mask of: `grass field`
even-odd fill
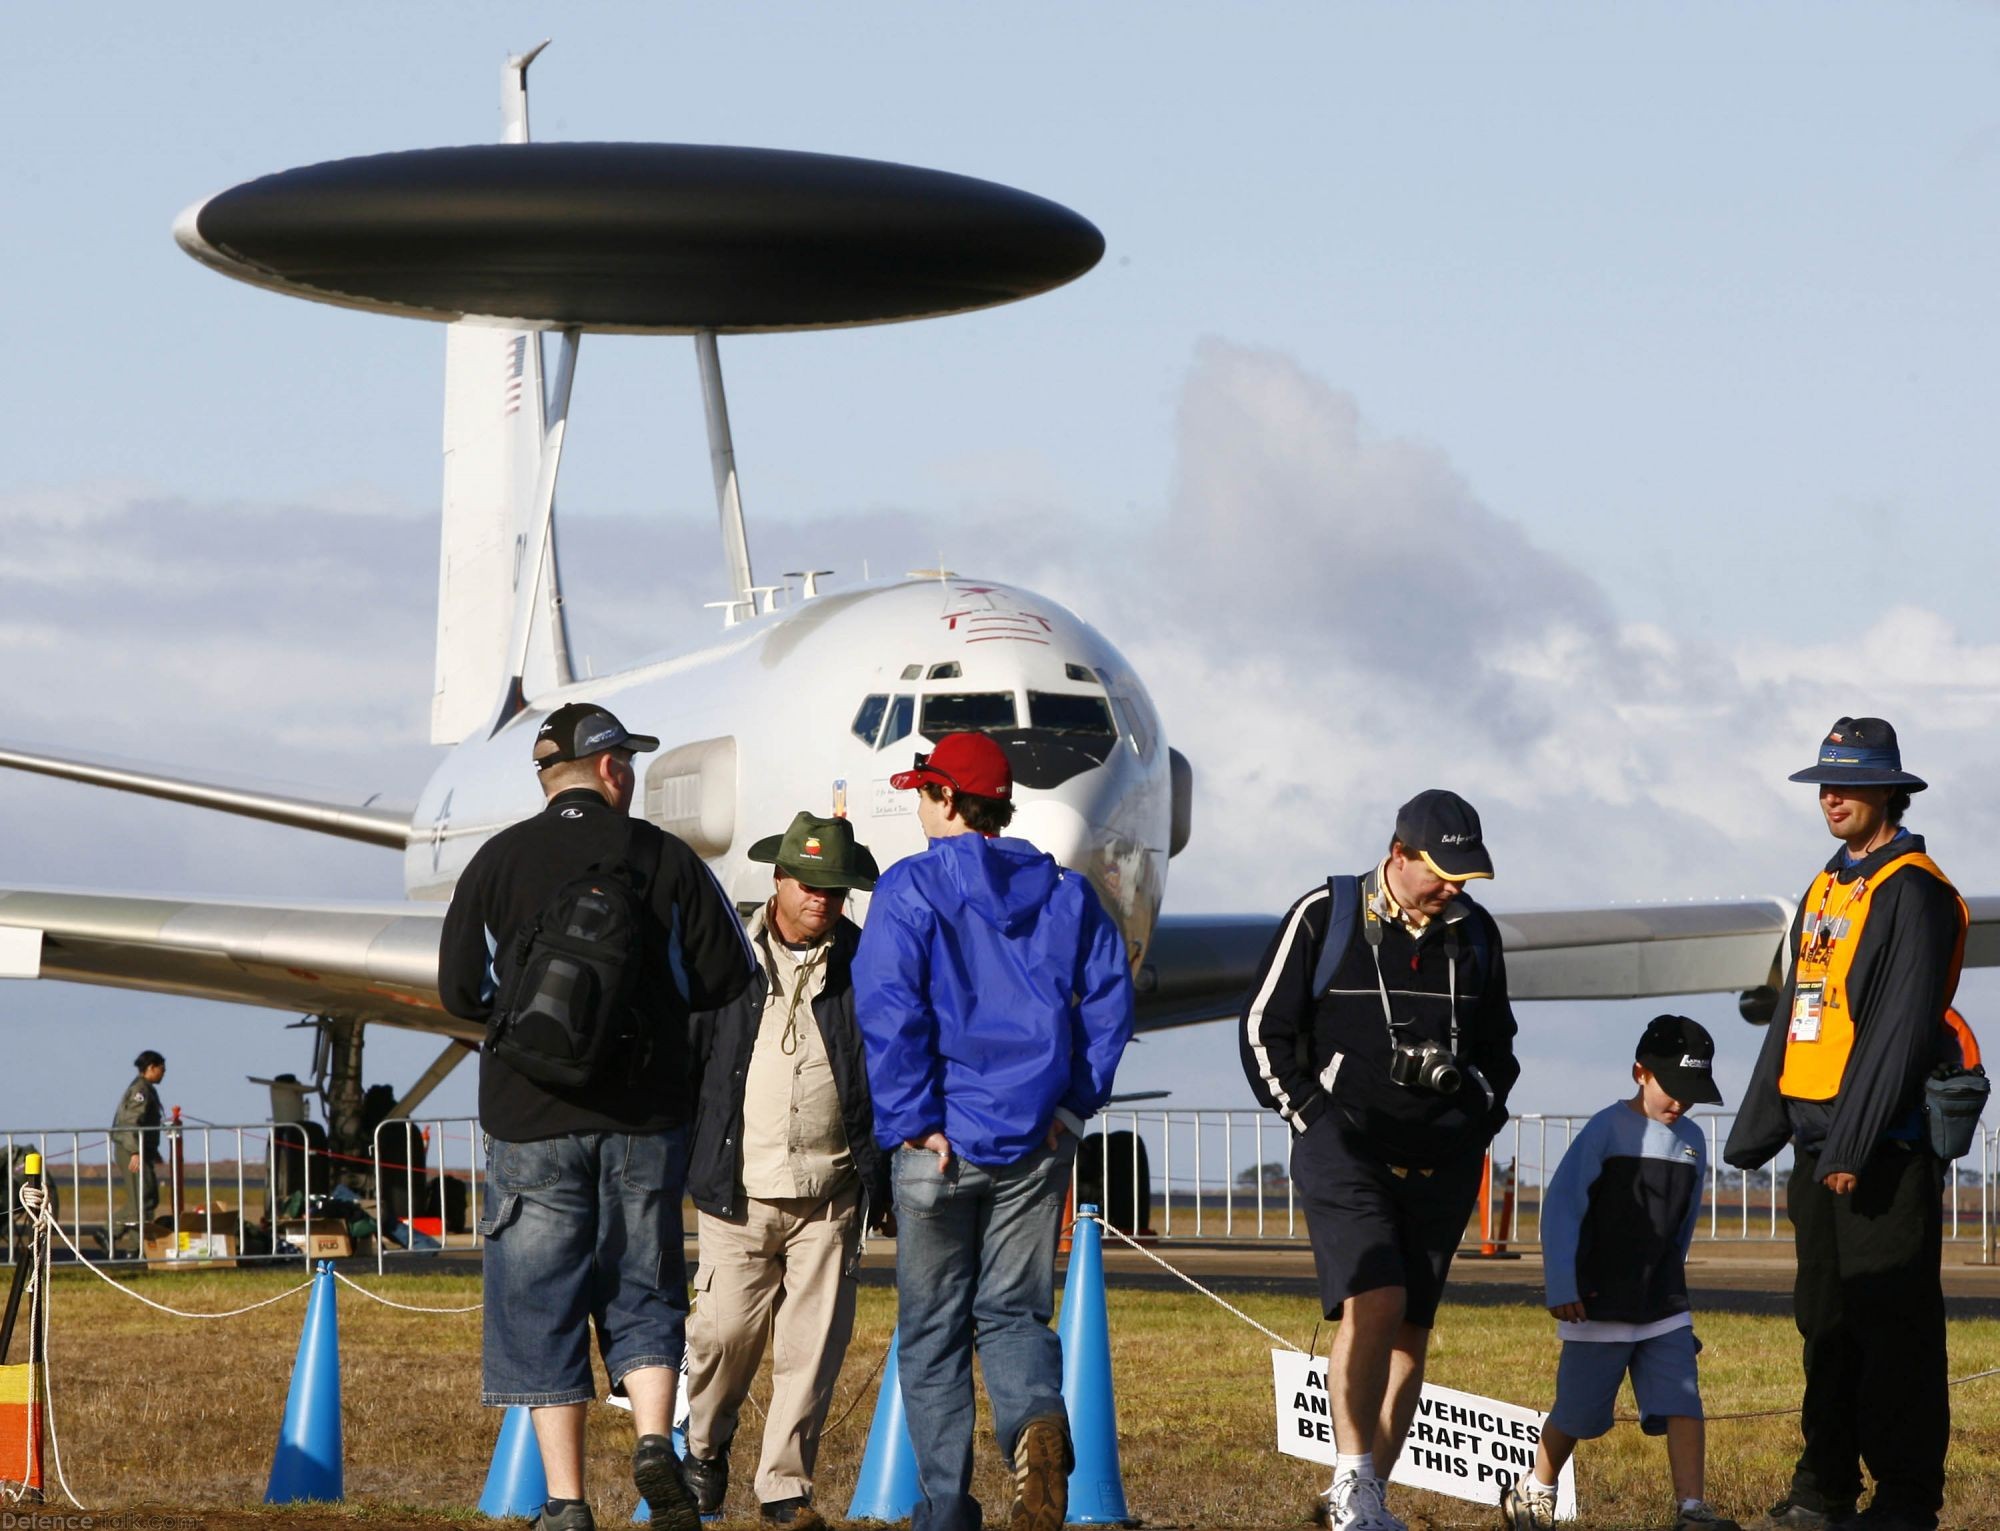
[[[201,1524],[429,1526],[472,1520],[501,1416],[477,1406],[480,1315],[404,1314],[339,1290],[347,1506],[320,1513],[260,1509],[305,1305],[302,1296],[239,1318],[205,1323],[157,1314],[82,1273],[60,1272],[54,1284],[50,1367],[63,1464],[76,1495],[93,1511],[141,1510],[128,1524]],[[1131,1514],[1152,1527],[1297,1527],[1325,1469],[1275,1453],[1268,1341],[1198,1296],[1112,1287],[1109,1299],[1125,1488]],[[1551,1321],[1535,1307],[1446,1307],[1437,1334],[1430,1376],[1444,1385],[1545,1408],[1557,1353]],[[1797,1339],[1788,1319],[1717,1314],[1701,1318],[1705,1394],[1711,1414],[1791,1407],[1798,1397]],[[1623,1423],[1577,1456],[1583,1525],[1611,1528],[1669,1525],[1664,1447]],[[878,1367],[894,1320],[893,1293],[864,1287],[857,1332],[822,1455],[818,1501],[831,1514],[846,1509],[872,1414]],[[1713,1421],[1710,1425],[1710,1492],[1721,1508],[1746,1520],[1783,1490],[1797,1438],[1791,1418]],[[2000,1528],[2000,1376],[1956,1388],[1948,1526]],[[155,1274],[132,1284],[156,1300],[199,1311],[232,1308],[295,1285],[298,1272]],[[591,1493],[601,1526],[627,1524],[634,1502],[628,1471],[630,1417],[609,1408],[592,1411]],[[476,1277],[369,1277],[364,1284],[402,1301],[440,1308],[479,1300]],[[1491,1527],[1493,1510],[1396,1488],[1391,1502],[1414,1527]],[[1262,1323],[1305,1344],[1314,1332],[1314,1303],[1306,1297],[1249,1295],[1231,1299]],[[1951,1327],[1953,1377],[2000,1366],[2000,1321],[1970,1320]],[[1005,1515],[1007,1489],[989,1437],[983,1437],[979,1495],[991,1517]],[[729,1512],[754,1521],[752,1440],[740,1441]]]

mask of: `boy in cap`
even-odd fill
[[[1700,1212],[1706,1164],[1705,1135],[1683,1115],[1692,1105],[1722,1103],[1713,1078],[1714,1043],[1706,1029],[1685,1016],[1660,1015],[1647,1026],[1634,1053],[1635,1095],[1597,1112],[1568,1148],[1545,1193],[1541,1219],[1547,1301],[1563,1341],[1555,1403],[1542,1432],[1532,1474],[1502,1491],[1502,1524],[1511,1531],[1545,1531],[1554,1524],[1556,1480],[1579,1440],[1600,1437],[1610,1429],[1618,1390],[1629,1372],[1644,1434],[1665,1435],[1677,1509],[1674,1531],[1739,1531],[1737,1524],[1716,1514],[1704,1500],[1704,1423],[1697,1381],[1697,1351],[1685,1278],[1685,1258]]]
[[[700,1245],[697,1298],[688,1326],[688,1477],[703,1513],[720,1510],[727,1489],[729,1449],[769,1340],[773,1372],[755,1484],[764,1522],[803,1531],[825,1524],[810,1502],[818,1445],[853,1326],[860,1233],[865,1220],[881,1228],[889,1207],[886,1157],[879,1151],[850,971],[861,931],[844,913],[849,889],[873,889],[878,865],[846,820],[801,811],[785,832],[754,842],[747,856],[774,866],[772,896],[751,918],[747,929],[759,966],[748,987],[728,1006],[695,1014],[691,1036],[701,1081],[686,1188],[698,1211]]]
[[[1063,1398],[1061,1345],[1050,1327],[1057,1239],[1077,1141],[1084,1119],[1103,1107],[1133,1026],[1133,992],[1123,938],[1087,881],[1026,841],[1003,836],[1013,814],[1011,765],[997,742],[982,733],[949,734],[891,785],[918,793],[917,810],[929,847],[892,865],[877,883],[854,967],[858,1015],[866,1045],[878,1144],[890,1150],[898,1226],[897,1275],[900,1380],[923,1497],[912,1511],[912,1531],[980,1531],[982,1512],[972,1493],[974,1414],[972,1359],[976,1344],[999,1442],[1015,1477],[1009,1531],[1061,1531],[1074,1456]]]

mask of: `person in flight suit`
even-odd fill
[[[157,1086],[165,1074],[165,1059],[161,1053],[147,1048],[134,1059],[136,1076],[123,1092],[114,1117],[113,1159],[123,1167],[123,1216],[114,1225],[113,1252],[137,1254],[142,1246],[144,1225],[153,1218],[159,1203],[158,1166],[162,1160],[160,1128],[163,1118]]]
[[[1795,1321],[1804,1341],[1803,1447],[1787,1493],[1761,1525],[1802,1531],[1847,1524],[1870,1531],[1932,1531],[1942,1504],[1949,1425],[1945,1315],[1940,1276],[1944,1163],[1930,1148],[1923,1111],[1926,1078],[1956,1044],[1946,1018],[1961,964],[1969,914],[1952,884],[1901,820],[1922,779],[1903,770],[1895,730],[1881,718],[1840,718],[1829,731],[1816,763],[1789,779],[1817,785],[1824,822],[1842,844],[1808,888],[1788,936],[1793,967],[1724,1151],[1727,1163],[1748,1170],[1764,1165],[1792,1141],[1796,1159],[1786,1195],[1796,1237]],[[1876,1485],[1868,1511],[1854,1516],[1864,1461]]]

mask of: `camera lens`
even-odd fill
[[[1458,1091],[1462,1082],[1461,1070],[1452,1063],[1441,1058],[1432,1061],[1427,1078],[1428,1085],[1439,1094],[1452,1094]]]

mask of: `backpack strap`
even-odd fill
[[[1355,916],[1360,906],[1360,878],[1350,875],[1330,876],[1327,884],[1330,902],[1328,922],[1313,976],[1310,994],[1315,1000],[1328,989],[1350,943]]]

